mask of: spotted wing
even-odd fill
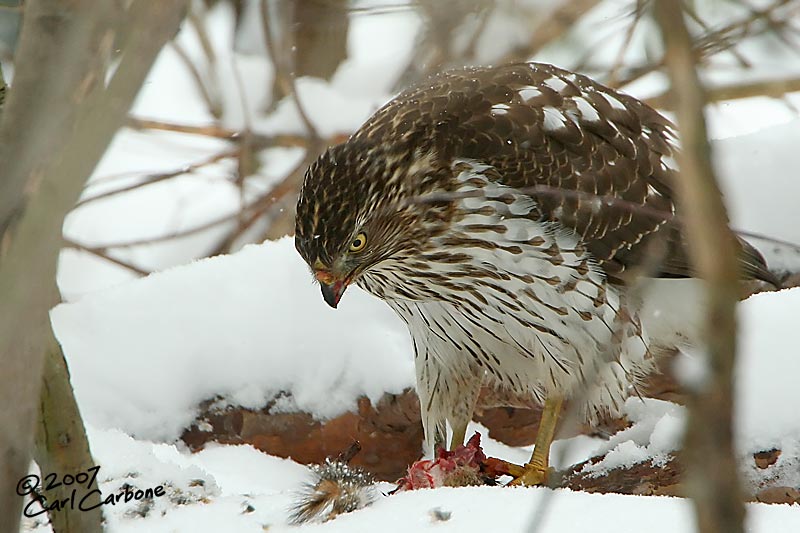
[[[672,124],[650,107],[636,99],[603,86],[586,77],[545,64],[526,63],[494,68],[473,68],[449,72],[403,94],[379,111],[358,134],[373,143],[391,130],[393,137],[415,148],[406,153],[434,151],[443,162],[465,157],[496,167],[500,183],[528,192],[537,200],[542,218],[572,229],[609,277],[624,279],[629,269],[656,276],[681,277],[692,275],[681,226],[667,222],[675,211],[673,188],[676,133]],[[773,280],[758,252],[742,241],[742,263],[748,275]]]

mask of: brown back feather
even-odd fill
[[[608,88],[588,78],[546,64],[524,63],[495,67],[473,68],[447,72],[417,87],[408,90],[379,110],[349,141],[369,146],[388,142],[399,143],[407,153],[434,153],[445,165],[457,158],[473,159],[496,167],[500,183],[523,190],[545,185],[546,190],[530,193],[540,205],[543,218],[573,230],[610,278],[624,280],[626,270],[646,268],[653,276],[684,277],[693,275],[680,225],[664,223],[675,211],[673,188],[675,176],[670,159],[676,155],[674,126],[649,106],[631,97]],[[741,266],[745,275],[775,282],[758,251],[742,240]],[[602,202],[601,197],[609,197],[622,202]],[[654,263],[653,252],[658,252],[661,260]]]

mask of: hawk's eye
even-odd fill
[[[358,252],[362,251],[365,247],[367,242],[367,238],[365,233],[361,232],[354,239],[351,243],[349,249],[352,252]]]

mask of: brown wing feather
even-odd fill
[[[693,275],[680,226],[666,223],[660,214],[671,215],[674,211],[672,158],[676,151],[674,126],[649,106],[629,96],[603,86],[586,77],[544,64],[525,63],[493,68],[474,68],[448,72],[399,96],[371,118],[354,139],[375,142],[391,131],[394,138],[416,150],[434,151],[444,163],[457,158],[471,158],[497,167],[501,183],[520,189],[546,185],[547,191],[533,193],[544,217],[574,231],[610,278],[625,278],[625,270],[646,268],[649,275],[680,277]],[[742,266],[747,275],[775,282],[757,251],[742,241]],[[601,197],[610,197],[623,202],[602,202]],[[653,264],[656,251],[661,259]]]

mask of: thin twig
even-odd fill
[[[699,16],[693,6],[688,2],[684,2],[682,3],[685,13],[709,35],[713,33],[713,31],[709,25]],[[751,66],[750,62],[734,47],[733,47],[728,50],[737,60],[742,68],[750,68]]]
[[[181,238],[203,232],[209,229],[222,224],[235,221],[240,217],[242,213],[248,213],[252,211],[257,211],[265,206],[271,205],[282,195],[286,193],[283,186],[279,190],[273,189],[271,191],[260,196],[241,209],[231,213],[216,218],[188,229],[178,231],[157,236],[133,239],[127,241],[115,242],[92,246],[93,249],[102,249],[125,248],[152,244]]]
[[[218,217],[206,222],[188,229],[173,232],[157,236],[133,239],[125,241],[107,243],[89,247],[95,249],[102,249],[125,248],[153,244],[173,240],[192,235],[197,234],[224,223],[235,221],[239,216],[240,210]],[[259,199],[244,207],[245,210],[254,209],[263,198]]]
[[[618,51],[617,55],[607,76],[607,84],[612,86],[615,82],[619,71],[624,61],[624,57],[630,46],[636,28],[643,17],[644,13],[644,4],[646,0],[636,0],[636,4],[634,11],[633,19],[627,29],[623,42]]]
[[[244,120],[244,131],[240,138],[240,148],[237,155],[236,177],[235,182],[238,189],[240,206],[245,204],[245,197],[244,184],[246,179],[256,171],[254,163],[256,159],[253,143],[253,135],[251,124],[249,107],[243,83],[236,59],[235,54],[231,56],[231,66]],[[238,221],[238,226],[242,227],[244,223],[244,211],[240,209]]]
[[[769,25],[759,31],[752,30],[756,24],[765,20],[769,20],[778,9],[797,1],[798,0],[780,0],[760,10],[752,10],[750,15],[742,20],[738,20],[721,28],[706,33],[693,39],[693,50],[698,62],[703,62],[713,55],[732,49],[746,38],[756,36],[764,32]],[[663,59],[658,60],[653,62],[628,69],[628,75],[610,86],[620,88],[630,84],[655,71],[660,69],[664,66]],[[791,19],[788,13],[780,18],[781,22],[786,27]],[[800,4],[792,7],[788,12],[792,13],[800,8]]]
[[[531,38],[525,46],[518,47],[509,52],[498,61],[499,64],[523,61],[531,57],[545,46],[567,33],[581,17],[598,4],[600,0],[565,0],[545,18],[531,32]]]
[[[269,8],[267,0],[262,0],[260,4],[263,30],[267,52],[274,67],[276,79],[284,94],[291,96],[294,102],[299,115],[306,129],[310,145],[314,146],[318,146],[320,141],[320,137],[314,125],[309,118],[298,96],[296,84],[296,80],[291,67],[293,60],[293,56],[289,55],[287,62],[281,61],[279,55],[270,23],[269,12]]]
[[[304,157],[276,184],[265,194],[261,198],[266,200],[259,203],[257,208],[251,209],[251,213],[247,219],[228,235],[217,245],[216,245],[208,255],[211,256],[229,252],[232,245],[243,233],[249,229],[274,205],[283,198],[296,190],[296,186],[297,178],[312,161],[313,157],[312,152],[307,151]]]
[[[742,237],[750,238],[791,249],[796,252],[800,253],[800,244],[766,235],[760,233],[747,230],[740,230],[732,227],[732,231],[736,234]]]
[[[764,96],[762,97],[783,98],[787,93],[800,92],[800,77],[791,79],[759,81],[709,88],[707,92],[707,101],[714,102]],[[671,105],[669,93],[666,92],[645,100],[651,106],[664,109],[669,109]]]
[[[135,129],[150,129],[208,136],[235,141],[240,141],[243,136],[244,132],[214,125],[198,126],[178,124],[155,120],[130,117],[128,121],[128,126]],[[260,149],[272,147],[299,147],[306,148],[310,146],[309,138],[305,135],[284,133],[285,134],[266,135],[253,132],[251,141],[256,148]],[[338,142],[340,139],[347,138],[350,134],[346,132],[340,132],[333,135],[322,143]]]
[[[192,173],[201,168],[212,164],[224,159],[236,156],[239,150],[231,150],[216,154],[200,162],[189,165],[172,171],[148,175],[144,181],[81,199],[75,206],[76,209],[94,201],[118,195],[122,193],[148,186],[160,182],[179,176]]]
[[[84,245],[66,237],[64,237],[64,246],[88,253],[102,259],[124,268],[140,276],[145,276],[150,274],[150,272],[134,265],[109,255],[106,249]]]
[[[213,69],[216,64],[216,56],[204,22],[206,13],[204,12],[201,17],[195,10],[199,3],[192,3],[193,8],[189,10],[187,17],[188,20],[194,28],[203,51],[209,64]]]
[[[225,139],[234,139],[241,135],[239,131],[226,128],[214,124],[202,126],[186,125],[172,123],[156,120],[129,117],[126,125],[131,128],[136,130],[147,129],[152,129],[175,132],[193,134]]]
[[[125,248],[146,245],[177,239],[202,232],[219,225],[236,220],[243,216],[250,218],[255,215],[259,215],[287,194],[295,190],[296,185],[290,178],[306,167],[313,156],[307,154],[305,158],[289,172],[285,178],[269,191],[261,195],[239,210],[216,218],[188,229],[173,232],[157,236],[133,239],[126,241],[108,243],[97,245],[82,245],[85,249],[103,252],[108,249]]]
[[[201,74],[184,49],[179,43],[172,41],[170,45],[180,58],[193,78],[203,100],[204,100],[211,115],[218,118],[222,115],[222,111],[220,103],[213,98],[208,89]]]

